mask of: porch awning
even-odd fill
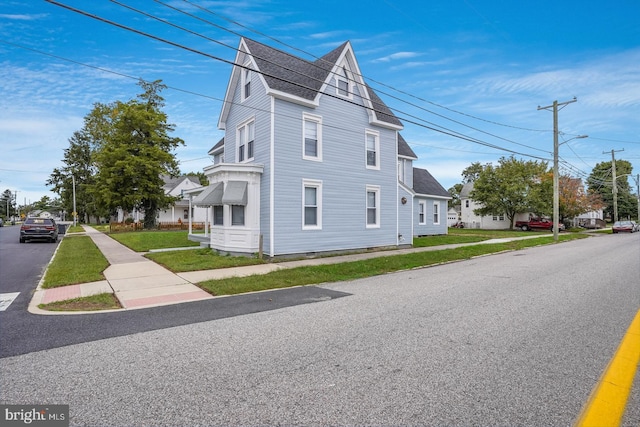
[[[199,195],[195,197],[193,201],[193,205],[202,207],[206,207],[218,205],[222,205],[223,192],[224,186],[222,182],[217,182],[219,183],[212,184],[206,187]]]
[[[238,205],[247,206],[247,191],[248,181],[228,181],[222,198],[222,204],[229,205]]]

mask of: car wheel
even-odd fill
[[[20,241],[19,239],[20,243],[25,243],[25,239],[21,238],[20,237]]]
[[[529,229],[530,228],[526,225],[522,225],[521,228],[522,231],[528,231]]]

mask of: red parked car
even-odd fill
[[[618,221],[613,224],[612,229],[612,233],[627,232],[634,233],[632,232],[638,231],[637,228],[636,224],[632,221]]]

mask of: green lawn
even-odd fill
[[[546,244],[552,244],[551,239],[528,239],[502,243],[466,246],[460,248],[389,256],[354,262],[315,266],[302,267],[275,271],[261,276],[236,277],[218,280],[206,281],[199,284],[201,288],[214,295],[228,295],[255,291],[340,281],[351,280],[420,267],[467,259],[477,256],[489,254],[507,250],[516,250]],[[560,236],[560,241],[589,237],[581,234],[565,234]]]
[[[237,256],[222,256],[207,248],[202,249],[156,252],[144,255],[153,261],[162,265],[174,272],[181,272],[225,268],[252,265],[265,263],[265,261],[252,257],[253,258]]]
[[[188,241],[188,231],[139,231],[137,232],[111,233],[109,236],[126,246],[137,252],[147,252],[153,249],[163,249],[200,246],[198,242]]]
[[[88,236],[80,235],[75,236],[69,235],[64,238],[61,242],[54,259],[47,269],[43,284],[43,288],[51,288],[61,286],[104,280],[103,271],[110,265],[106,259]]]

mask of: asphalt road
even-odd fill
[[[0,359],[0,400],[4,403],[29,403],[70,404],[72,425],[109,426],[282,425],[572,425],[640,306],[640,234],[600,237],[478,258],[463,262],[318,287],[318,295],[301,304],[243,315],[241,310],[232,316],[69,345]],[[640,425],[640,380],[636,378],[623,425]],[[195,311],[211,309],[195,303],[180,305]]]
[[[31,296],[39,281],[58,244],[38,241],[19,243],[19,225],[0,227],[0,293],[20,293],[6,311],[1,314],[24,312],[28,306]]]

